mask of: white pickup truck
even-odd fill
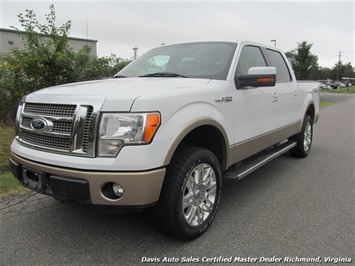
[[[111,79],[63,85],[44,89],[25,96],[18,107],[16,122],[16,136],[11,147],[10,167],[14,175],[28,188],[64,201],[74,201],[103,207],[136,208],[153,207],[154,216],[161,229],[169,234],[186,240],[196,238],[206,230],[214,219],[220,201],[223,178],[239,180],[277,156],[288,151],[296,157],[305,157],[309,154],[312,142],[313,128],[319,117],[319,91],[317,82],[298,83],[286,56],[276,48],[244,41],[231,42],[200,42],[165,45],[151,50],[129,64]]]

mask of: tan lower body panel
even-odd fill
[[[103,205],[132,206],[140,206],[147,205],[158,202],[166,170],[165,168],[156,170],[137,172],[98,172],[68,169],[36,163],[13,154],[10,156],[14,161],[26,167],[46,173],[67,178],[80,179],[86,180],[89,184],[90,195],[92,204]],[[119,184],[123,187],[124,192],[123,196],[119,199],[114,200],[106,198],[102,193],[102,187],[109,182],[115,182]]]
[[[276,144],[281,141],[288,138],[293,135],[299,132],[301,128],[301,121],[293,124],[279,129],[265,134],[252,139],[247,140],[237,144],[230,147],[227,167],[228,167],[236,163],[257,153],[271,146]]]

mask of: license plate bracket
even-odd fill
[[[32,169],[26,167],[22,167],[22,177],[23,177],[22,181],[25,186],[32,190],[42,193],[44,192],[46,188],[47,182],[46,174],[40,171]]]

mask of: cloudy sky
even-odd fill
[[[90,1],[81,1],[71,2],[63,0],[52,2],[47,0],[37,1],[18,1],[0,0],[0,28],[7,28],[13,26],[20,27],[17,16],[20,13],[25,13],[26,8],[34,10],[40,22],[45,24],[45,14],[49,14],[49,5],[54,3],[57,17],[57,27],[71,19],[72,25],[69,36],[98,40],[98,56],[108,56],[112,53],[124,58],[131,58],[133,54],[132,47],[139,47],[138,55],[163,43],[172,43],[188,41],[215,40],[221,40],[234,41],[240,39],[246,39],[269,45],[274,45],[270,40],[276,39],[277,46],[283,50],[288,51],[297,47],[297,43],[304,41],[313,44],[312,52],[318,56],[320,66],[331,67],[338,61],[338,55],[341,51],[341,59],[344,64],[350,62],[355,65],[354,45],[355,41],[355,5],[352,0],[344,1],[271,1],[171,1]]]

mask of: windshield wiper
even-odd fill
[[[179,77],[186,78],[186,76],[179,74],[168,72],[159,72],[155,73],[147,74],[139,76],[140,77]]]
[[[113,76],[113,78],[126,78],[126,76],[122,75],[117,75]]]

